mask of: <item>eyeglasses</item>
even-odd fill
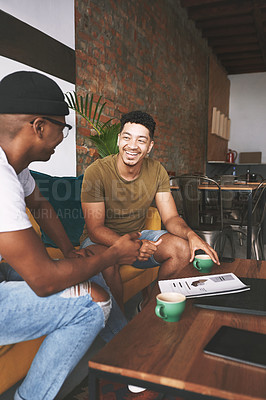
[[[66,123],[64,123],[54,119],[47,117],[42,117],[44,116],[40,117],[45,120],[47,120],[52,123],[58,125],[62,127],[63,138],[66,138],[68,136],[69,132],[72,128],[72,126]],[[32,124],[33,124],[36,119],[36,117],[34,120],[29,123]]]

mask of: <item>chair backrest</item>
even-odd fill
[[[177,181],[182,197],[183,203],[183,214],[185,220],[189,226],[193,229],[202,229],[204,224],[201,221],[200,215],[203,215],[206,210],[206,215],[208,212],[205,208],[206,204],[205,201],[207,197],[206,195],[208,192],[208,184],[212,186],[209,187],[210,193],[216,192],[217,196],[216,197],[215,205],[216,211],[218,207],[219,218],[217,222],[219,226],[216,227],[220,230],[224,229],[223,228],[223,210],[222,203],[221,188],[219,184],[214,180],[203,175],[189,175],[185,175],[177,176],[173,178]]]
[[[200,202],[200,198],[198,190],[199,182],[200,182],[198,177],[186,176],[179,176],[178,183],[182,198],[183,202],[183,208],[184,218],[188,225],[193,229],[198,229],[200,222],[199,214]]]
[[[83,178],[83,174],[77,177],[65,177],[51,176],[47,174],[31,171],[31,173],[37,184],[42,195],[51,203],[63,225],[66,232],[70,240],[74,246],[79,245],[79,241],[85,223],[82,210],[80,198],[81,187]],[[56,247],[55,243],[48,236],[41,228],[42,240],[47,247]]]
[[[262,198],[263,195],[266,188],[266,179],[264,180],[262,180],[255,190],[253,198],[253,206],[252,211],[253,213],[256,209],[259,203]]]
[[[261,223],[264,217],[264,210],[265,200],[263,205],[262,202],[264,199],[264,195],[266,188],[266,180],[262,180],[256,188],[254,189],[252,197],[252,225],[256,225]],[[240,217],[240,226],[243,226],[242,227],[247,225],[248,207],[248,201],[246,197],[245,200],[242,206],[242,211]]]
[[[263,221],[265,217],[266,209],[265,211],[266,206],[265,199],[266,183],[266,179],[262,180],[255,190],[253,195],[252,210],[253,224],[262,224]],[[246,206],[245,212],[242,219],[241,226],[245,225],[247,216],[247,208]]]
[[[161,218],[157,208],[155,207],[150,206],[147,213],[145,223],[145,229],[152,230],[160,230],[161,228]]]

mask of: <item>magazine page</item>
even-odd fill
[[[193,277],[188,278],[165,280],[158,281],[161,292],[176,292],[184,294],[188,298],[203,296],[210,296],[217,295],[234,293],[247,290],[250,290],[250,287],[246,285],[238,278],[232,273],[225,273],[227,274],[204,275]]]

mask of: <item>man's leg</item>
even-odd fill
[[[118,305],[124,313],[123,292],[123,287],[121,278],[119,270],[121,266],[115,265],[105,269],[102,273],[104,279],[106,283],[110,289],[112,294]],[[102,254],[107,248],[106,246],[94,244],[89,240],[89,242],[85,240],[86,248],[92,255]],[[84,242],[81,247],[84,248]]]
[[[158,246],[156,252],[146,261],[136,261],[132,264],[137,268],[144,269],[152,268],[156,266],[160,266],[158,277],[160,279],[170,279],[175,277],[177,271],[179,271],[189,263],[190,255],[188,241],[184,239],[178,237],[169,233],[165,230],[145,230],[141,232],[140,239],[144,239],[156,242],[160,239],[163,241]]]
[[[109,318],[106,323],[105,328],[100,332],[100,336],[102,337],[105,342],[109,342],[112,338],[126,326],[127,322],[127,320],[125,316],[122,312],[116,301],[113,297],[109,287],[107,285],[101,273],[100,273],[92,278],[91,277],[91,281],[96,283],[100,286],[104,288],[109,294],[112,300],[112,307]]]
[[[179,271],[189,264],[190,254],[189,246],[187,240],[183,239],[168,233],[162,236],[161,235],[162,243],[158,247],[156,253],[154,254],[154,258],[159,264],[160,262],[160,267],[158,275],[158,279],[171,279],[176,277],[177,271]]]
[[[123,293],[123,286],[119,270],[120,270],[120,265],[116,265],[105,269],[102,273],[104,279],[111,291],[118,305],[123,312],[124,312]]]
[[[109,318],[104,329],[100,332],[100,336],[107,342],[111,340],[127,323],[127,321],[121,309],[116,300],[113,296],[113,291],[111,269],[110,271],[108,279],[108,284],[106,283],[102,273],[100,273],[92,278],[91,281],[96,283],[102,287],[108,292],[112,300],[112,307]],[[88,238],[81,244],[81,248],[85,248],[93,254],[98,254],[96,253],[102,252],[105,247],[106,246],[96,245]],[[122,293],[122,283],[121,278],[119,273],[119,279],[115,280],[114,285],[120,286],[120,293]],[[113,290],[116,291],[116,288]]]
[[[157,251],[146,261],[136,261],[133,265],[138,268],[142,269],[151,268],[156,266],[160,266],[158,276],[158,280],[165,279],[171,279],[176,277],[177,271],[179,271],[187,265],[188,265],[190,257],[190,253],[188,243],[189,242],[174,235],[170,234],[165,230],[160,230],[156,231],[150,230],[145,230],[141,232],[140,239],[144,239],[148,240],[155,241],[162,239],[162,243],[157,247]],[[143,298],[142,307],[146,305],[151,296],[153,292],[152,290]]]
[[[105,269],[102,273],[105,281],[110,289],[112,294],[118,305],[124,313],[123,292],[123,287],[121,277],[119,271],[120,265],[116,265]],[[88,238],[82,243],[81,248],[86,248],[90,254],[102,254],[107,248],[106,246],[100,245],[94,243]]]
[[[10,344],[32,339],[45,335],[47,336],[41,346],[34,359],[30,369],[26,377],[16,393],[15,399],[36,400],[53,400],[65,379],[86,352],[99,332],[104,326],[104,316],[103,309],[105,308],[108,317],[110,309],[109,296],[100,288],[92,284],[92,294],[89,294],[88,285],[82,284],[76,285],[57,294],[42,298],[37,296],[29,287],[26,282],[4,281],[0,283],[0,300],[1,304],[0,315],[1,322],[5,328],[0,331],[0,345]],[[100,306],[95,301],[100,302]]]

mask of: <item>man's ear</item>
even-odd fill
[[[151,151],[154,145],[154,141],[151,141],[149,147],[147,155],[148,154],[151,152]]]
[[[119,146],[120,138],[120,132],[118,135],[117,142],[117,146]]]
[[[38,136],[40,138],[42,138],[43,137],[44,123],[43,119],[39,118],[38,118],[34,121],[33,126],[33,128],[35,132]]]

